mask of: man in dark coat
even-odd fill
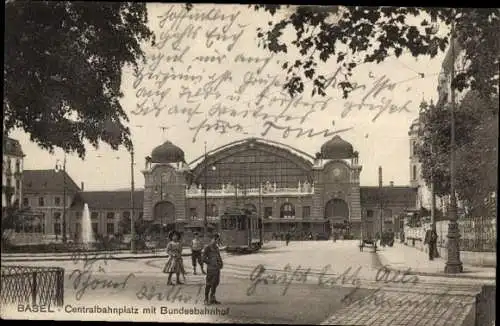
[[[428,244],[429,261],[434,259],[434,254],[436,250],[437,240],[437,233],[434,226],[431,229],[427,230],[424,241],[424,244]]]
[[[213,304],[220,304],[220,302],[216,300],[215,294],[218,286],[220,282],[220,271],[223,267],[223,263],[218,245],[220,238],[219,234],[216,233],[212,235],[210,243],[204,248],[202,256],[202,260],[206,265],[206,272],[205,303],[206,305]]]

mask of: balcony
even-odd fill
[[[249,197],[256,196],[254,197],[262,196],[264,197],[269,196],[273,197],[280,196],[304,196],[314,194],[314,182],[312,185],[306,182],[304,184],[298,183],[297,187],[276,187],[276,183],[272,184],[268,183],[263,184],[259,187],[253,188],[246,188],[238,187],[238,188],[231,184],[223,184],[217,189],[207,189],[207,197]],[[199,198],[204,196],[204,189],[201,184],[197,186],[192,185],[186,189],[186,198]]]

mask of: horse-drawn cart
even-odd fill
[[[363,251],[364,247],[372,247],[375,252],[377,249],[377,239],[372,235],[374,234],[370,231],[372,230],[367,230],[364,226],[361,231],[361,235],[360,246],[359,244],[360,251]]]

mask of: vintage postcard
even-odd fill
[[[1,277],[1,318],[8,319],[354,325],[495,325],[496,286],[499,26],[499,9],[158,3],[25,1],[5,1],[5,29]]]

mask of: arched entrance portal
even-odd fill
[[[325,209],[325,217],[329,222],[330,230],[326,230],[330,232],[331,237],[333,232],[335,238],[343,237],[346,233],[350,233],[346,224],[349,220],[349,206],[345,201],[341,199],[336,198],[327,202]]]
[[[156,204],[154,208],[154,222],[152,227],[150,231],[155,237],[158,236],[160,241],[159,245],[161,246],[165,245],[167,240],[166,237],[170,231],[175,230],[175,208],[174,204],[168,201],[164,201]]]
[[[344,200],[335,198],[327,202],[327,203],[325,207],[325,218],[328,219],[340,220],[342,221],[346,219],[348,220],[349,218],[349,209],[348,205]]]
[[[170,225],[175,224],[175,208],[174,204],[168,201],[162,201],[164,202],[160,202],[155,206],[154,211],[154,218],[155,224],[158,224],[162,226],[166,226]]]

